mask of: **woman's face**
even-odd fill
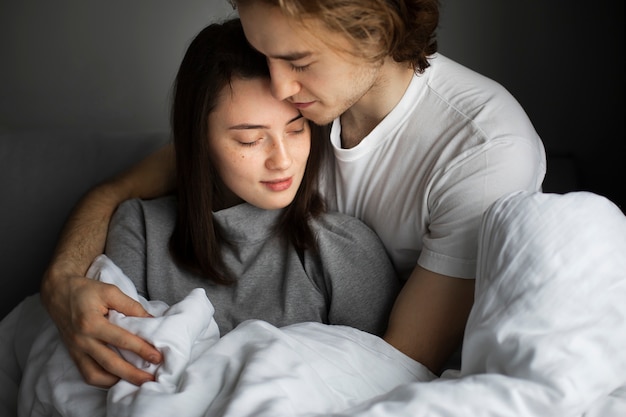
[[[275,99],[270,92],[270,80],[262,78],[248,79],[232,78],[230,86],[226,86],[222,91],[216,108],[209,116],[209,144],[214,163],[225,185],[241,199],[251,204],[264,209],[277,209],[285,207],[292,202],[303,178],[310,149],[310,130],[307,122],[293,106],[286,102]]]

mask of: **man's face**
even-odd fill
[[[239,5],[239,13],[246,37],[253,47],[265,55],[270,69],[272,94],[279,100],[286,100],[291,103],[307,118],[318,124],[326,124],[338,117],[362,99],[376,82],[379,75],[380,65],[372,63],[348,53],[353,47],[348,40],[335,33],[331,32],[318,22],[309,22],[311,27],[304,28],[299,22],[284,16],[279,8],[261,2]],[[331,48],[323,41],[333,36],[333,42],[342,48]]]

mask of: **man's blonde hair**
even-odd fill
[[[230,3],[244,5],[256,1],[281,8],[285,16],[296,20],[307,28],[321,22],[329,31],[343,34],[353,45],[351,53],[372,61],[377,61],[390,57],[397,62],[405,62],[417,72],[421,74],[429,65],[427,58],[438,50],[435,34],[439,19],[439,0],[235,0]],[[330,47],[337,46],[332,39],[323,39]]]

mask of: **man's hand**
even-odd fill
[[[43,287],[53,285],[55,291],[42,291],[42,300],[56,325],[69,352],[87,383],[96,386],[107,388],[116,383],[120,378],[137,385],[155,379],[151,374],[134,367],[113,350],[108,345],[131,351],[150,363],[160,363],[162,359],[160,352],[141,338],[109,322],[107,316],[109,309],[115,310],[128,316],[151,317],[140,304],[120,291],[116,286],[78,276],[51,277],[48,271]]]
[[[164,195],[173,190],[175,183],[175,164],[173,144],[168,144],[125,172],[91,189],[74,208],[62,230],[53,258],[43,278],[40,291],[42,303],[55,323],[68,350],[86,381],[90,384],[108,388],[121,378],[137,385],[153,379],[152,375],[136,368],[120,357],[109,345],[131,351],[152,363],[160,363],[163,357],[155,348],[140,338],[121,328],[109,323],[107,316],[109,310],[115,310],[128,316],[150,317],[141,305],[124,294],[117,287],[86,278],[84,274],[94,258],[103,253],[110,219],[117,207],[122,201],[132,198],[153,198]]]

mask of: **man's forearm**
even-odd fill
[[[90,264],[95,257],[103,252],[106,239],[109,221],[113,213],[126,196],[109,183],[105,183],[92,189],[80,200],[71,213],[62,231],[50,263],[42,281],[41,290],[42,300],[47,309],[50,305],[52,293],[62,285],[62,281],[71,277],[84,276]]]
[[[58,290],[58,285],[71,278],[84,276],[92,260],[104,250],[110,218],[120,203],[130,198],[153,198],[164,195],[173,190],[175,182],[175,166],[173,146],[169,144],[145,158],[145,159],[117,177],[91,189],[77,204],[68,219],[62,231],[55,251],[42,281],[41,292],[43,304],[49,309],[52,293]]]
[[[390,316],[389,326],[384,337],[386,341],[407,355],[426,366],[435,374],[440,373],[445,363],[461,342],[467,318],[473,304],[474,280],[449,277],[429,271],[417,265],[411,276],[404,286],[396,301]]]

